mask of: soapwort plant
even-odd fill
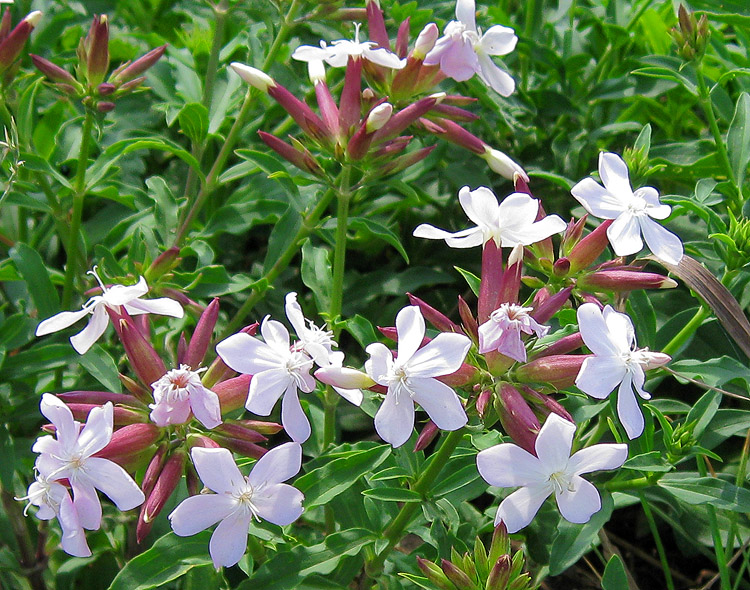
[[[747,488],[750,325],[745,317],[750,249],[746,178],[750,152],[744,17],[708,1],[702,15],[641,2],[621,11],[594,1],[562,11],[536,1],[517,14],[512,3],[364,1],[354,5],[340,0],[242,3],[123,3],[111,14],[86,14],[84,5],[50,2],[25,16],[8,6],[0,22],[0,113],[2,121],[0,368],[1,516],[10,524],[3,539],[2,588],[409,588],[511,590],[578,587],[693,587],[703,571],[723,590],[746,587],[750,494]]]

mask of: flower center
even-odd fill
[[[302,371],[309,369],[312,362],[310,358],[302,352],[292,347],[290,354],[284,364],[284,367],[299,389],[303,389],[304,381]]]
[[[154,391],[154,397],[157,402],[164,401],[172,403],[188,400],[190,395],[188,387],[191,385],[196,386],[201,386],[200,373],[206,370],[205,367],[196,371],[192,371],[190,366],[181,364],[179,368],[170,370],[156,382],[151,385]]]
[[[644,212],[647,206],[645,199],[639,196],[633,195],[627,206],[627,211],[632,214],[636,215]]]
[[[529,317],[528,313],[534,309],[530,307],[526,307],[513,303],[503,303],[499,308],[490,314],[490,319],[497,323],[506,325],[510,323],[521,324],[527,323],[528,317]]]
[[[414,393],[408,381],[409,377],[405,366],[396,364],[393,368],[392,371],[387,380],[390,388],[393,392],[395,396],[395,403],[396,405],[400,402],[400,397],[403,392],[411,398]]]
[[[566,491],[574,493],[575,489],[571,481],[571,477],[563,471],[559,471],[551,474],[548,480],[552,487],[556,495],[564,493]]]
[[[255,520],[260,520],[260,518],[257,506],[253,503],[253,496],[256,491],[258,491],[253,489],[245,477],[245,482],[238,491],[232,494],[233,497],[241,509],[246,513],[250,513]]]

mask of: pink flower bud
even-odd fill
[[[421,161],[431,154],[436,146],[433,145],[415,150],[412,152],[405,154],[394,159],[379,170],[379,176],[385,176],[397,173]]]
[[[307,149],[303,152],[296,149],[282,140],[268,133],[258,130],[258,134],[264,143],[283,158],[304,171],[316,175],[322,175],[323,171],[321,167]]]
[[[0,73],[7,71],[14,63],[19,56],[30,34],[40,19],[43,14],[39,11],[34,11],[25,17],[16,27],[0,40]],[[3,17],[3,27],[10,28],[10,12],[6,9],[7,20]]]
[[[478,326],[477,321],[473,316],[469,307],[465,300],[459,295],[458,298],[458,309],[464,328],[464,332],[472,338],[476,343],[478,340]]]
[[[86,404],[103,405],[108,402],[112,402],[113,405],[117,405],[144,406],[140,402],[131,395],[118,393],[94,391],[72,391],[56,395],[57,397],[66,403],[79,403]]]
[[[490,169],[509,180],[513,180],[517,176],[528,182],[528,176],[521,166],[504,153],[485,145],[483,154],[479,152],[481,156],[487,163]]]
[[[536,456],[535,444],[536,438],[541,427],[538,420],[526,401],[517,389],[508,383],[501,384],[501,386],[496,405],[497,412],[504,430],[518,445],[530,453]]]
[[[556,260],[553,265],[552,270],[555,277],[562,278],[568,276],[571,266],[570,261],[567,257],[563,257]]]
[[[264,455],[268,450],[256,444],[243,439],[220,436],[217,435],[216,438],[218,443],[232,451],[248,457],[252,457],[258,459]]]
[[[150,530],[154,519],[161,511],[181,479],[185,464],[186,454],[180,450],[169,456],[164,465],[151,492],[142,506],[136,529],[137,543],[142,542]]]
[[[605,220],[594,230],[578,242],[571,250],[567,257],[570,262],[570,272],[573,274],[592,265],[601,254],[603,253],[609,242],[606,233],[608,227],[612,224],[613,220]]]
[[[560,389],[571,387],[575,382],[576,378],[585,359],[592,355],[566,355],[551,355],[538,358],[519,367],[516,371],[515,376],[518,381],[548,384]]]
[[[263,435],[271,435],[278,434],[283,429],[282,425],[278,423],[255,420],[236,420],[231,423],[236,424],[248,429],[251,429]]]
[[[499,557],[490,571],[486,584],[486,590],[506,590],[510,575],[511,569],[511,559],[509,554],[504,554]]]
[[[202,448],[221,448],[220,444],[207,436],[199,434],[192,434],[188,436],[187,444],[189,448],[197,447]]]
[[[437,329],[443,332],[450,332],[463,333],[458,325],[453,322],[446,316],[419,298],[407,292],[406,294],[411,304],[419,307],[424,318],[428,321]]]
[[[580,333],[576,331],[576,333],[565,336],[533,355],[532,360],[546,356],[559,355],[564,355],[575,350],[580,349],[583,345],[583,340]]]
[[[169,446],[167,442],[163,442],[158,448],[152,457],[145,471],[141,487],[145,496],[149,496],[155,484],[159,474],[161,473],[162,467],[166,459]]]
[[[554,413],[574,424],[576,423],[573,418],[567,410],[556,400],[550,396],[539,392],[525,385],[522,389],[523,395],[534,403],[537,410],[541,407],[541,414],[545,419],[550,413]]]
[[[479,119],[479,116],[462,108],[456,106],[445,104],[438,104],[433,107],[432,112],[439,114],[443,117],[454,121],[467,122],[471,122]]]
[[[127,390],[142,404],[145,406],[153,401],[152,390],[148,388],[129,377],[118,373],[118,377]]]
[[[625,292],[640,289],[664,289],[677,287],[677,283],[672,279],[656,273],[625,270],[612,269],[597,271],[580,277],[576,283],[579,288],[589,291],[602,291]]]
[[[103,449],[94,455],[98,457],[109,458],[120,456],[138,456],[150,446],[154,444],[160,437],[163,432],[155,424],[141,423],[126,425],[114,432],[110,441]]]
[[[96,87],[103,81],[109,68],[109,54],[108,45],[109,41],[108,26],[108,19],[106,15],[95,15],[89,32],[85,40],[86,54],[86,62],[87,80],[90,87]]]
[[[581,240],[588,215],[584,214],[582,218],[578,220],[571,219],[569,222],[561,241],[561,252],[565,257],[569,254],[574,246]]]
[[[166,50],[167,45],[165,44],[150,51],[131,63],[127,63],[115,70],[110,78],[111,83],[119,86],[141,76],[146,71],[152,67],[162,57]]]
[[[414,58],[423,61],[426,55],[434,46],[439,36],[439,29],[435,23],[428,23],[420,32],[416,40],[414,48],[411,55]]]
[[[414,448],[414,452],[418,452],[423,450],[428,447],[438,434],[439,430],[433,421],[429,420],[425,425],[419,435]]]
[[[480,290],[478,300],[478,321],[481,325],[489,319],[491,313],[498,308],[503,301],[501,298],[501,291],[503,283],[503,259],[501,247],[493,239],[487,241],[484,245],[482,253],[482,264]]]
[[[98,102],[96,106],[98,112],[103,113],[110,112],[116,108],[116,104],[113,102]]]
[[[113,408],[113,424],[116,426],[123,426],[131,424],[147,422],[148,420],[147,415],[134,409],[117,406]],[[100,407],[100,404],[69,403],[68,406],[75,419],[83,423],[88,417],[89,412],[96,407]]]
[[[234,378],[219,382],[211,386],[211,390],[215,392],[219,398],[222,414],[225,414],[244,407],[249,393],[249,388],[251,377],[250,375],[241,375]]]
[[[64,69],[41,57],[33,54],[30,54],[33,64],[39,70],[52,81],[64,83],[73,87],[79,87],[82,93],[83,89],[73,76]],[[78,91],[74,88],[76,92]]]
[[[111,94],[116,90],[116,85],[109,83],[101,83],[97,88],[97,93],[101,96],[107,96]]]
[[[369,35],[370,39],[380,47],[390,51],[391,47],[390,42],[385,25],[383,12],[377,2],[367,2],[366,9]]]
[[[410,17],[408,17],[399,25],[395,47],[395,52],[399,58],[404,59],[407,55],[410,30]]]
[[[254,430],[238,424],[224,422],[213,430],[215,432],[223,436],[236,438],[256,443],[260,442],[264,442],[268,440],[265,436]]]
[[[194,331],[186,352],[183,363],[196,370],[202,363],[211,341],[213,335],[213,331],[217,321],[219,312],[219,298],[214,298],[201,315]]]
[[[393,105],[387,102],[384,102],[371,110],[367,117],[365,126],[367,133],[373,133],[383,127],[391,118],[393,111]]]
[[[438,97],[433,96],[420,99],[416,102],[411,104],[392,115],[388,122],[374,134],[373,142],[378,143],[397,136],[409,126],[433,108],[438,102]]]
[[[487,159],[488,147],[482,140],[459,125],[448,119],[440,118],[436,118],[433,124],[429,126],[429,122],[423,119],[421,121],[428,131],[437,135],[441,138],[456,144]]]
[[[150,283],[173,269],[180,262],[180,248],[176,247],[170,247],[158,256],[151,264],[144,274],[146,280]]]
[[[157,381],[167,372],[164,363],[152,346],[144,337],[124,310],[120,313],[108,307],[107,311],[120,338],[133,370],[144,385],[149,385]]]
[[[557,293],[548,297],[540,304],[535,307],[534,311],[530,314],[532,318],[540,324],[546,324],[568,301],[573,288],[568,286]]]
[[[243,80],[252,86],[265,93],[268,93],[269,89],[276,86],[276,82],[269,76],[260,70],[250,66],[237,62],[230,63],[230,66]]]
[[[521,284],[521,274],[523,263],[524,248],[519,244],[513,248],[508,258],[507,266],[503,275],[499,295],[499,301],[505,303],[517,303]]]
[[[360,120],[361,114],[361,83],[362,59],[356,59],[350,56],[348,60],[345,73],[344,86],[341,93],[339,113],[339,126],[341,131],[344,135],[348,135],[351,128]]]
[[[336,103],[324,78],[315,81],[314,83],[318,107],[325,125],[331,136],[338,137],[339,133],[339,112]],[[318,62],[312,61],[309,63],[309,67]]]
[[[471,590],[475,587],[473,583],[466,573],[451,562],[446,559],[441,559],[441,568],[446,576],[458,590]]]
[[[476,404],[476,408],[479,416],[482,420],[485,417],[487,408],[492,400],[492,391],[489,389],[483,389],[477,397]]]

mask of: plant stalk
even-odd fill
[[[644,514],[649,525],[658,553],[665,578],[665,582],[668,590],[674,590],[675,586],[672,577],[670,568],[667,560],[667,556],[652,512],[645,497],[641,491],[638,495],[644,511]]]

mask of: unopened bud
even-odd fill
[[[386,102],[373,108],[368,115],[365,126],[367,133],[372,133],[382,128],[391,118],[393,111],[393,107],[390,103]]]
[[[514,161],[506,154],[498,150],[485,145],[485,151],[481,156],[487,163],[492,170],[509,180],[513,180],[516,174],[528,182],[529,180],[528,176],[521,166]]]
[[[428,52],[432,50],[439,36],[439,29],[435,23],[428,23],[420,32],[416,40],[414,48],[411,55],[416,59],[423,60]]]
[[[32,54],[30,54],[33,63],[38,70],[39,70],[53,82],[57,82],[66,83],[72,87],[80,85],[72,75],[62,68],[42,57]]]
[[[4,38],[0,39],[0,72],[5,72],[11,67],[19,56],[31,32],[38,22],[42,15],[40,11],[34,11],[28,15],[11,31]],[[7,21],[5,17],[2,22],[8,29],[10,26],[10,15],[6,9]]]
[[[56,395],[57,397],[66,403],[79,403],[101,405],[110,402],[114,405],[121,404],[135,406],[142,405],[132,395],[111,392],[89,391],[72,391]]]
[[[317,369],[314,374],[316,379],[325,384],[346,389],[366,389],[375,385],[375,381],[368,375],[361,371],[347,367],[328,366]]]
[[[369,37],[374,42],[380,47],[389,50],[391,49],[390,42],[385,25],[383,12],[379,5],[379,2],[371,1],[366,2],[366,9]]]
[[[380,142],[394,137],[400,134],[409,126],[433,108],[438,101],[435,97],[426,97],[411,104],[392,115],[386,124],[377,131],[374,138],[374,142]]]
[[[455,590],[455,586],[450,582],[441,568],[436,564],[428,560],[418,556],[417,559],[417,564],[420,569],[425,575],[431,583],[438,587],[441,590]]]
[[[427,158],[437,146],[436,145],[432,145],[412,151],[412,152],[399,156],[394,159],[380,168],[379,173],[380,176],[385,176],[397,173]]]
[[[626,292],[634,290],[647,289],[665,289],[677,287],[677,282],[667,277],[656,273],[636,271],[612,269],[593,272],[579,278],[576,285],[582,289],[595,292],[600,291]]]
[[[178,450],[167,459],[151,491],[143,505],[140,513],[136,529],[137,542],[141,543],[150,530],[154,519],[161,511],[180,481],[184,469],[186,454]]]
[[[147,423],[138,423],[125,426],[114,431],[109,443],[100,451],[93,456],[108,458],[131,455],[136,457],[160,438],[162,430],[153,424]]]
[[[179,262],[180,248],[175,246],[169,248],[159,255],[151,264],[144,274],[144,276],[149,284],[174,268]]]
[[[490,572],[485,586],[486,590],[505,590],[511,573],[511,560],[510,555],[504,554],[499,557],[492,568]]]
[[[556,293],[548,297],[542,302],[534,307],[533,312],[529,315],[536,321],[541,324],[547,323],[569,300],[573,287],[567,287]]]
[[[219,298],[214,298],[204,311],[200,317],[184,356],[184,363],[194,369],[197,369],[201,364],[209,347],[213,334],[214,328],[218,319],[219,309]]]
[[[101,113],[105,113],[110,112],[116,108],[116,104],[113,102],[98,102],[96,106],[97,107],[97,111]]]
[[[325,83],[326,79],[326,72],[324,62],[321,60],[311,60],[308,62],[308,76],[311,82],[315,85],[321,83]]]
[[[108,46],[109,42],[108,23],[108,19],[106,15],[95,15],[87,39],[87,54],[86,58],[87,80],[90,87],[96,87],[103,81],[109,68],[109,51]]]
[[[419,307],[423,317],[437,329],[442,332],[452,332],[461,333],[462,331],[458,325],[451,321],[448,317],[419,298],[407,292],[407,296],[411,304]]]
[[[561,240],[561,253],[563,256],[567,256],[575,245],[579,243],[583,235],[583,232],[588,215],[586,214],[578,220],[571,219],[568,224]]]
[[[217,442],[234,452],[241,454],[248,457],[252,457],[258,459],[264,455],[268,450],[256,444],[243,439],[221,436],[217,436]]]
[[[211,386],[211,390],[215,392],[219,398],[222,415],[244,407],[249,393],[249,388],[251,376],[244,374],[234,378],[219,382]]]
[[[150,51],[131,63],[127,63],[115,70],[109,80],[113,84],[120,86],[140,77],[146,71],[152,67],[162,57],[166,50],[167,45],[163,45]]]
[[[478,396],[476,402],[476,407],[478,414],[481,419],[484,419],[486,412],[489,405],[492,400],[492,391],[489,389],[484,389]]]
[[[460,569],[450,561],[443,559],[441,561],[441,568],[447,577],[458,590],[471,590],[474,588],[474,584],[464,571]]]
[[[506,525],[501,521],[494,529],[488,557],[488,561],[491,563],[495,563],[501,556],[509,553],[511,548],[510,541]]]
[[[476,343],[478,340],[478,324],[465,300],[459,294],[458,299],[458,307],[459,315],[463,324],[464,332],[472,338]]]
[[[569,387],[573,385],[583,362],[592,355],[552,355],[541,357],[520,366],[516,371],[515,376],[518,381],[548,384],[560,389]]]
[[[143,384],[149,385],[157,381],[167,372],[164,363],[153,347],[144,337],[124,310],[120,313],[107,306],[107,311],[120,338],[131,365],[136,374]]]
[[[250,66],[238,62],[234,62],[229,65],[243,80],[252,86],[264,92],[268,92],[269,88],[275,87],[276,85],[275,81],[269,76],[260,70]]]
[[[439,433],[439,429],[431,419],[425,425],[419,435],[414,448],[414,452],[418,452],[423,450],[428,447]]]
[[[604,251],[609,242],[607,235],[607,230],[614,220],[604,220],[599,226],[573,246],[567,257],[570,264],[570,273],[572,274],[591,266]]]
[[[101,83],[97,88],[97,93],[101,96],[107,96],[111,94],[116,90],[116,85],[109,83]]]
[[[115,406],[113,409],[113,426],[120,426],[147,422],[148,418],[146,414],[140,411],[130,408]],[[91,410],[100,406],[99,404],[69,403],[68,407],[76,420],[82,422],[86,421]]]
[[[495,406],[503,428],[516,444],[530,453],[536,455],[535,442],[541,426],[538,420],[526,401],[517,389],[508,383],[503,383],[500,388],[499,394],[496,398]]]
[[[118,373],[118,377],[127,390],[141,403],[147,405],[153,401],[152,392],[150,388],[146,388],[144,385],[127,376]]]
[[[269,439],[255,430],[244,426],[240,424],[225,422],[215,428],[214,431],[224,436],[236,438],[256,443],[260,442],[264,442]]]
[[[258,134],[264,143],[285,159],[302,170],[316,175],[320,175],[324,172],[321,167],[309,152],[305,153],[300,151],[273,135],[259,130]]]

